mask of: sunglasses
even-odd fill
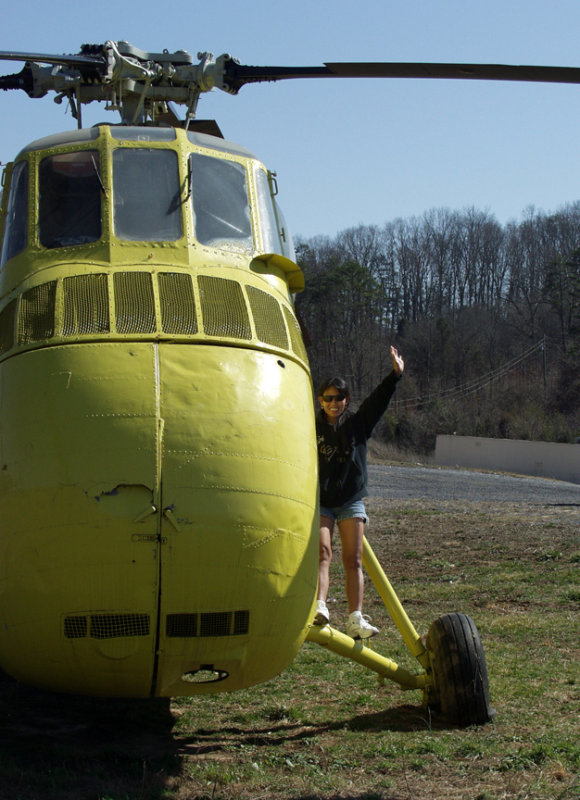
[[[346,396],[341,394],[336,394],[338,395],[324,395],[323,394],[322,399],[325,403],[329,403],[336,400],[336,401],[340,402],[346,399]]]

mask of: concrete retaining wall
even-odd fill
[[[438,435],[436,440],[435,463],[444,466],[459,466],[510,472],[526,475],[552,478],[580,484],[580,444],[563,444],[522,440],[497,439],[463,436]]]

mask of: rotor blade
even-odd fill
[[[8,51],[0,51],[0,60],[33,62],[38,63],[55,64],[82,67],[102,65],[102,58],[80,55],[54,55],[35,53]]]
[[[569,67],[536,66],[489,64],[420,63],[378,62],[327,62],[323,67],[261,67],[241,65],[232,59],[225,66],[225,81],[230,91],[237,93],[243,85],[250,83],[300,78],[406,78],[459,79],[562,83],[575,84],[580,82],[580,68]]]
[[[427,63],[336,63],[327,62],[326,65],[334,77],[418,78],[484,80],[562,83],[580,83],[580,68],[572,67],[538,66],[489,64]]]

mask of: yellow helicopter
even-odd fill
[[[223,56],[144,52],[123,41],[101,45],[83,45],[78,55],[0,52],[0,59],[26,62],[21,72],[0,78],[0,89],[21,89],[37,99],[52,91],[69,102],[79,127],[27,144],[4,171],[0,229],[0,667],[18,680],[54,691],[124,697],[175,696],[241,689],[273,677],[288,666],[307,639],[354,660],[408,689],[422,690],[425,700],[459,725],[486,722],[492,714],[483,648],[474,622],[463,614],[447,614],[433,622],[425,639],[418,635],[367,542],[364,564],[420,669],[416,674],[328,626],[312,627],[318,560],[317,460],[311,375],[293,301],[304,283],[277,198],[276,177],[248,150],[224,139],[215,123],[196,119],[199,94],[218,88],[235,95],[245,83],[309,77],[419,77],[580,82],[579,69],[434,64],[330,64],[320,67],[250,67]],[[98,100],[122,115],[120,124],[82,127],[82,106]],[[179,120],[173,104],[186,106],[185,119]]]

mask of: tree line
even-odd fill
[[[297,241],[297,259],[306,276],[306,289],[297,298],[297,312],[303,324],[315,385],[329,375],[342,375],[349,381],[354,402],[360,401],[390,368],[389,345],[394,343],[404,355],[407,373],[378,435],[405,448],[427,453],[433,448],[437,432],[572,442],[580,435],[580,201],[550,213],[528,208],[520,220],[501,225],[491,212],[469,208],[458,211],[434,208],[420,217],[393,220],[382,226],[360,225],[345,230],[332,237],[323,236]]]

